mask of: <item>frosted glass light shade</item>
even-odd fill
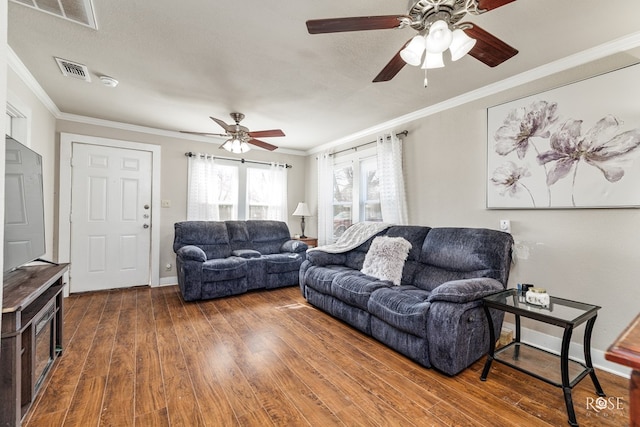
[[[424,62],[421,68],[424,69],[428,69],[441,68],[445,66],[443,59],[443,53],[432,53],[428,51],[426,53]]]
[[[222,148],[230,152],[237,154],[245,153],[251,150],[249,145],[245,142],[238,139],[230,139],[225,141],[221,147]]]
[[[416,35],[400,53],[401,58],[409,65],[417,66],[421,64],[423,52],[425,51],[425,38],[421,35]]]
[[[476,43],[476,39],[469,37],[464,31],[460,29],[455,29],[452,34],[452,40],[449,48],[451,53],[451,57],[452,61],[456,61],[464,56],[474,47]]]
[[[432,24],[429,30],[429,33],[426,38],[426,51],[433,53],[440,53],[445,51],[450,45],[452,41],[453,35],[446,22],[442,20],[438,20]]]

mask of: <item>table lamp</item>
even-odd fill
[[[296,209],[295,210],[292,215],[295,216],[301,216],[301,230],[302,234],[301,234],[300,238],[306,238],[305,233],[304,235],[305,229],[305,216],[311,216],[311,214],[307,205],[305,202],[299,202]]]

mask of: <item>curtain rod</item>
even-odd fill
[[[369,145],[377,142],[377,140],[373,141],[371,141],[352,147],[337,151],[329,154],[329,156],[333,156],[344,152],[352,150],[357,151],[357,149],[366,145]],[[404,129],[404,131],[397,133],[396,132],[396,136],[401,136],[401,135],[406,137],[408,135],[408,131]]]
[[[292,168],[294,166],[287,164],[279,164],[275,162],[269,162],[261,161],[247,160],[243,158],[239,159],[235,158],[224,157],[216,156],[208,154],[201,154],[201,156],[208,157],[215,159],[220,159],[224,160],[235,161],[243,163],[249,163],[258,164],[271,165],[272,163],[276,163],[277,166],[288,168]],[[186,157],[195,157],[199,153],[187,152],[185,154]]]

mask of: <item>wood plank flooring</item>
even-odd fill
[[[251,293],[228,298],[191,303],[183,302],[176,286],[157,288],[139,288],[73,295],[65,300],[64,351],[23,424],[28,427],[43,426],[398,426],[567,426],[567,418],[561,390],[494,362],[486,383],[479,380],[484,358],[457,376],[449,377],[419,365],[306,303],[297,287]],[[628,426],[628,380],[598,370],[598,376],[608,396],[622,398],[621,409],[595,410],[595,396],[590,379],[585,379],[574,389],[573,399],[580,426]]]

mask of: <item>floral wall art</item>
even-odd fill
[[[604,207],[640,207],[640,64],[611,72],[532,96],[503,104],[488,109],[488,155],[487,208],[581,208]]]

